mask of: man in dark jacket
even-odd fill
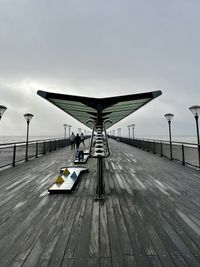
[[[74,140],[76,145],[76,149],[78,149],[80,144],[81,139],[80,138],[79,134],[77,134]]]

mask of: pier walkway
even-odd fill
[[[28,266],[50,266],[54,267],[65,266],[114,266],[200,266],[200,171],[188,167],[184,167],[180,164],[113,140],[109,140],[111,148],[111,156],[105,160],[104,168],[105,190],[105,201],[95,201],[96,177],[96,159],[89,159],[86,165],[90,172],[82,174],[74,192],[70,194],[58,194],[48,195],[47,190],[58,174],[59,168],[72,164],[74,157],[70,147],[64,148],[19,165],[15,167],[0,171],[0,266]]]

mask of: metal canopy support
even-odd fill
[[[60,94],[42,91],[40,90],[36,93],[58,107],[76,119],[80,122],[93,129],[91,141],[90,154],[92,157],[97,158],[97,187],[96,191],[97,195],[97,199],[102,199],[101,197],[104,192],[103,167],[103,159],[109,156],[110,154],[108,142],[105,125],[106,121],[112,122],[112,124],[115,124],[140,108],[149,102],[153,99],[161,95],[163,93],[160,91],[156,91],[138,94],[111,97],[107,98],[96,98],[77,96]],[[106,146],[107,152],[102,156],[95,156],[91,154],[91,150],[93,141],[94,131],[99,128],[105,132],[106,142]]]
[[[156,91],[138,94],[127,95],[119,96],[104,98],[96,98],[77,96],[60,94],[42,91],[38,90],[37,94],[46,99],[50,102],[58,107],[76,119],[81,123],[86,124],[86,121],[90,119],[97,121],[100,123],[107,119],[111,120],[114,124],[118,122],[137,110],[149,102],[153,99],[161,95],[163,93],[160,91]],[[92,124],[88,124],[87,126],[91,128],[93,127]]]

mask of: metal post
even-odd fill
[[[170,146],[170,160],[172,160],[172,144],[171,131],[171,121],[168,121],[169,127],[169,132]]]
[[[69,133],[69,139],[70,137],[71,125],[68,125]]]
[[[38,142],[36,142],[36,159],[38,156]]]
[[[11,165],[15,166],[16,152],[16,144],[14,144],[13,151],[13,164]]]
[[[160,154],[162,158],[163,155],[163,145],[162,140],[160,144],[161,144],[161,151]]]
[[[26,152],[25,159],[27,162],[28,158],[28,143],[29,129],[29,125],[30,121],[28,119],[27,124],[27,132],[26,145]]]
[[[49,142],[49,152],[51,152],[52,151],[51,146],[51,139]]]
[[[103,169],[102,162],[103,164],[102,160],[104,160],[100,157],[98,157],[97,160],[97,179],[98,177],[97,184],[97,192],[96,192],[98,196],[98,199],[101,199],[101,197],[104,192],[104,188],[103,173]]]
[[[45,142],[44,140],[43,147],[43,152],[44,156],[46,152],[45,150],[45,145],[46,147]]]
[[[182,165],[185,165],[185,157],[184,144],[182,142]]]
[[[199,116],[197,114],[195,117],[196,124],[197,136],[198,149],[198,153],[199,165],[200,168],[200,142],[199,131],[199,127],[198,120]]]
[[[67,124],[63,124],[64,128],[64,139],[66,139],[66,128],[68,125]]]
[[[195,116],[196,125],[197,133],[197,143],[200,144],[199,130],[198,120],[199,116]]]

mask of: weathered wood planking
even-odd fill
[[[179,164],[121,143],[110,140],[112,154],[104,163],[105,192],[105,201],[95,201],[96,183],[96,161],[90,158],[86,164],[89,168],[89,172],[82,175],[75,189],[71,194],[49,195],[47,190],[57,175],[60,168],[73,163],[75,152],[68,147],[0,172],[0,266],[25,266],[29,267],[34,266],[96,266],[181,266],[200,266],[200,172],[191,168],[184,167]]]

